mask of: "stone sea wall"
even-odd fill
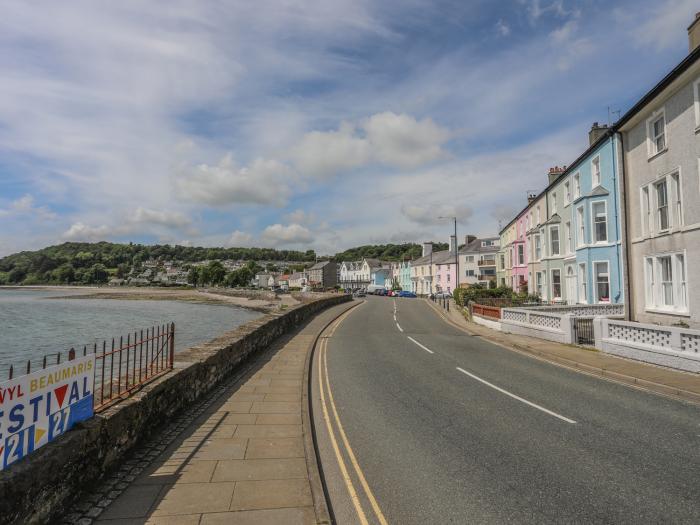
[[[136,394],[90,419],[0,473],[0,523],[47,523],[65,511],[86,487],[92,486],[105,476],[119,467],[120,462],[138,443],[147,439],[171,420],[173,416],[210,391],[237,370],[247,358],[264,350],[280,336],[292,330],[321,310],[352,299],[346,295],[333,295],[295,306],[285,311],[268,314],[207,343],[192,348],[175,356],[174,371],[145,386]]]

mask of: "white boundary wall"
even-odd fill
[[[683,370],[700,373],[700,330],[695,330],[677,327],[664,326],[616,320],[597,316],[594,320],[595,346],[601,351],[620,356],[651,363]]]
[[[502,327],[500,322],[496,320],[474,314],[472,314],[472,321],[476,323],[497,331],[502,331]]]
[[[573,327],[575,315],[546,312],[528,308],[501,308],[501,330],[506,333],[512,333],[568,344],[575,344]]]

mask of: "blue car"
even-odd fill
[[[417,296],[414,292],[402,290],[403,291],[398,292],[398,296],[401,297],[403,297],[416,298]]]

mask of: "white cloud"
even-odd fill
[[[84,224],[82,222],[78,222],[71,225],[69,229],[61,236],[66,240],[73,241],[92,242],[106,240],[111,236],[114,235],[114,230],[106,225],[96,227],[92,227]]]
[[[147,224],[160,225],[175,228],[182,228],[191,224],[191,219],[182,213],[171,211],[159,211],[140,207],[135,210],[133,214],[128,217],[128,222],[135,224]]]
[[[672,47],[680,42],[687,42],[687,34],[683,30],[689,26],[699,8],[697,0],[673,0],[664,2],[656,3],[652,9],[643,9],[624,14],[623,16],[631,21],[631,30],[634,40],[640,45],[651,47],[661,51]]]
[[[356,136],[354,127],[348,123],[342,123],[338,130],[325,132],[313,131],[306,134],[295,148],[294,156],[297,168],[303,175],[309,175],[315,177],[324,177],[331,176],[339,171],[361,166],[369,160],[369,148],[366,140]]]
[[[311,212],[307,212],[301,209],[297,209],[285,215],[285,219],[290,223],[295,223],[300,224],[306,226],[316,222],[316,215]]]
[[[227,245],[233,247],[248,247],[252,246],[252,242],[253,238],[250,234],[237,230],[235,230],[231,235],[228,240]]]
[[[238,167],[234,162],[231,154],[227,154],[216,166],[202,164],[190,169],[184,169],[177,175],[175,183],[177,194],[181,199],[207,205],[222,206],[235,203],[242,204],[254,204],[282,206],[291,194],[290,182],[291,172],[288,167],[275,160],[257,159],[248,167]]]
[[[56,214],[44,206],[35,206],[35,200],[33,196],[29,194],[26,194],[21,197],[11,202],[6,209],[0,209],[0,217],[5,216],[29,215],[42,220],[49,220],[57,218]]]
[[[466,223],[473,213],[472,208],[466,205],[457,205],[441,203],[437,203],[429,204],[422,203],[418,204],[405,204],[401,206],[401,213],[407,218],[416,223],[423,225],[431,225],[444,224],[447,218],[456,217],[459,223]]]
[[[314,236],[311,231],[307,228],[298,224],[290,224],[286,226],[278,223],[269,226],[264,229],[261,236],[264,241],[276,245],[294,245],[296,244],[307,245],[314,241]]]
[[[511,32],[511,28],[510,27],[503,19],[499,19],[495,27],[496,27],[496,31],[499,36],[504,37],[508,36]]]
[[[385,112],[380,114],[375,114],[364,122],[363,127],[367,135],[367,139],[371,145],[374,157],[381,162],[390,165],[409,168],[416,167],[440,158],[446,155],[441,146],[449,137],[449,131],[435,124],[431,118],[426,118],[419,121],[410,115],[402,114],[398,115],[392,112]]]

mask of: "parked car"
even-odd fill
[[[361,289],[360,290],[356,290],[353,295],[356,297],[365,297],[366,295],[365,291]]]
[[[413,292],[405,290],[401,290],[403,291],[398,292],[398,296],[401,297],[415,298],[418,296]]]
[[[386,294],[386,290],[383,288],[379,288],[374,291],[374,295],[385,296]]]
[[[450,292],[446,292],[442,291],[444,292],[439,292],[435,294],[435,298],[437,299],[452,298],[452,294]]]

